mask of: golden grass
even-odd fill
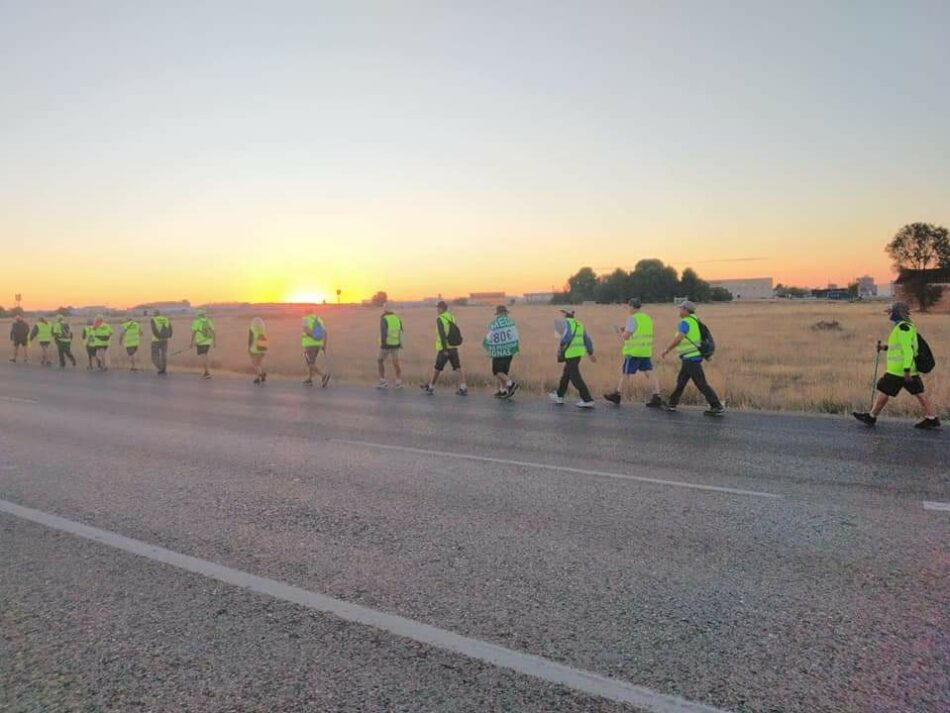
[[[717,342],[717,354],[706,366],[710,381],[730,407],[841,413],[869,404],[876,341],[887,337],[889,326],[881,304],[860,304],[764,302],[702,306],[699,316],[710,325]],[[321,309],[329,331],[329,351],[334,380],[362,384],[375,383],[379,309],[343,306]],[[516,306],[511,309],[522,337],[522,353],[514,360],[513,373],[527,391],[541,393],[554,387],[560,375],[553,324],[559,312],[552,306]],[[623,306],[589,306],[577,308],[577,317],[585,323],[594,341],[599,363],[584,362],[583,372],[592,390],[598,395],[616,385],[620,366],[620,342],[613,329],[625,322],[627,311]],[[405,382],[412,386],[428,378],[434,359],[434,308],[415,308],[400,311],[406,327],[406,347],[401,354]],[[466,307],[454,309],[463,333],[462,361],[470,387],[491,388],[490,363],[480,344],[494,311],[489,307]],[[300,315],[265,317],[271,348],[265,362],[269,375],[301,378],[305,369],[299,345]],[[928,391],[944,414],[950,413],[950,318],[946,315],[915,315],[915,320],[934,350],[939,365],[925,380]],[[251,374],[246,350],[247,329],[252,315],[214,317],[219,345],[212,352],[212,369]],[[644,310],[655,319],[657,356],[673,334],[677,317],[672,305],[647,305]],[[672,355],[665,360],[655,360],[664,394],[673,387],[678,362]],[[190,318],[175,318],[171,351],[182,349],[188,344]],[[917,401],[904,393],[887,407],[890,414],[916,414]],[[193,352],[186,352],[171,359],[172,369],[198,369],[198,362]],[[839,321],[842,331],[815,331],[811,326],[820,320]],[[637,376],[628,397],[645,399],[645,380]],[[123,350],[113,348],[113,365],[119,367],[127,362]],[[699,394],[690,386],[683,403],[699,403]],[[147,343],[142,346],[144,366],[149,366]],[[74,332],[80,332],[82,320],[72,319]],[[446,383],[452,383],[452,374],[446,371]]]

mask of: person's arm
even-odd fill
[[[665,358],[667,354],[675,349],[685,337],[688,326],[685,322],[685,320],[681,320],[679,324],[677,333],[668,346],[661,354],[661,358]]]
[[[254,335],[253,330],[249,329],[248,334],[248,350],[250,351],[254,341]]]
[[[444,328],[444,323],[442,319],[437,318],[437,329],[439,340],[440,351],[447,351],[447,339]]]
[[[35,340],[38,334],[38,325],[34,325],[30,333],[29,338],[31,342]]]
[[[193,347],[195,342],[196,331],[194,323],[192,325],[191,336],[189,346],[189,348]]]
[[[385,317],[380,317],[380,345],[384,347],[387,343],[387,323]]]
[[[903,324],[899,335],[902,343],[902,351],[904,376],[905,380],[911,381],[911,370],[914,364],[913,333],[913,329]]]
[[[596,363],[597,359],[594,353],[594,348],[592,340],[588,332],[585,330],[584,336],[584,340],[585,348],[589,357],[592,362]]]
[[[626,324],[624,330],[621,331],[621,340],[625,341],[631,338],[635,333],[637,328],[637,324],[636,320],[632,319],[628,319]]]
[[[212,347],[216,347],[216,333],[213,322],[212,323],[209,319],[209,326],[211,330],[212,336]]]
[[[154,338],[159,339],[161,334],[157,328],[154,318],[150,320],[151,330]]]

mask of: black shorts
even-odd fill
[[[91,358],[95,357],[96,355],[97,348],[96,347],[87,345],[86,347],[86,351],[87,355]]]
[[[210,351],[211,345],[196,345],[197,355],[201,356],[206,354]]]
[[[312,366],[316,364],[317,357],[319,353],[322,348],[321,346],[309,346],[304,348],[304,352],[305,360],[307,364]]]
[[[28,339],[26,338],[14,337],[13,342],[14,346],[21,346],[26,347],[28,344]]]
[[[877,383],[877,390],[891,397],[897,396],[902,388],[907,390],[909,394],[916,395],[924,393],[924,385],[919,375],[914,375],[909,383],[902,376],[898,376],[890,373],[886,373],[881,377]]]
[[[132,346],[130,347],[126,347],[127,354],[130,356],[134,355],[138,350],[138,346]]]
[[[453,370],[459,370],[461,367],[458,349],[456,348],[452,348],[438,352],[434,368],[437,371],[442,371],[447,363],[451,365]]]
[[[504,374],[508,374],[510,371],[511,364],[513,357],[511,356],[504,357],[496,357],[492,358],[492,375]]]

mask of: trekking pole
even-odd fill
[[[871,408],[873,409],[879,364],[881,349],[881,343],[878,339],[876,346],[876,351],[874,372],[874,376],[871,385]]]

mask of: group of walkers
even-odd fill
[[[678,303],[679,318],[674,336],[660,354],[661,359],[675,352],[681,364],[674,388],[664,403],[653,362],[654,327],[652,318],[643,311],[639,298],[628,300],[629,315],[624,326],[618,328],[622,358],[620,379],[615,389],[602,395],[605,400],[619,406],[625,386],[637,373],[644,374],[651,393],[646,406],[674,411],[691,380],[707,401],[706,416],[723,416],[726,408],[704,374],[703,362],[711,357],[716,347],[708,328],[696,315],[696,305],[688,300]],[[854,412],[855,418],[872,427],[888,400],[904,389],[918,398],[925,416],[915,427],[934,430],[941,427],[933,405],[926,395],[917,365],[919,338],[905,303],[894,303],[889,311],[893,326],[887,346],[878,345],[879,353],[887,351],[887,372],[876,384],[878,395],[870,412]],[[584,357],[596,362],[592,338],[572,308],[564,308],[554,326],[559,336],[557,359],[563,366],[557,389],[548,395],[555,404],[563,405],[570,385],[580,394],[576,406],[583,409],[594,408],[595,401],[580,371]],[[71,351],[73,333],[64,315],[58,315],[52,323],[40,316],[32,328],[18,315],[9,334],[14,347],[12,362],[28,358],[27,347],[33,342],[39,344],[41,365],[52,366],[52,344],[56,346],[61,369],[77,362]],[[496,398],[511,399],[520,386],[511,376],[513,359],[520,351],[519,331],[506,305],[498,305],[481,345],[491,360],[492,374],[497,383]],[[419,387],[427,394],[433,394],[446,367],[457,373],[457,395],[469,394],[460,354],[463,337],[457,321],[444,301],[438,302],[435,323],[435,360],[430,378]],[[405,332],[401,318],[387,307],[380,316],[377,354],[378,389],[403,388],[400,354]],[[302,318],[300,339],[307,371],[304,385],[312,386],[316,377],[324,389],[330,382],[327,326],[313,311]],[[80,337],[88,359],[88,369],[108,370],[111,366],[108,351],[114,330],[100,315],[86,323]],[[192,322],[189,348],[194,348],[203,368],[203,378],[210,379],[209,353],[216,344],[215,326],[205,311],[199,310]],[[168,344],[174,333],[169,318],[156,309],[150,319],[151,359],[158,375],[167,374]],[[254,384],[264,385],[267,377],[264,364],[269,345],[264,321],[256,316],[251,322],[247,337],[248,353],[255,373]],[[140,324],[131,317],[120,325],[119,343],[126,351],[133,371],[138,371],[136,356],[143,336]],[[391,364],[394,380],[387,379],[387,361]],[[318,356],[324,354],[322,369]]]

